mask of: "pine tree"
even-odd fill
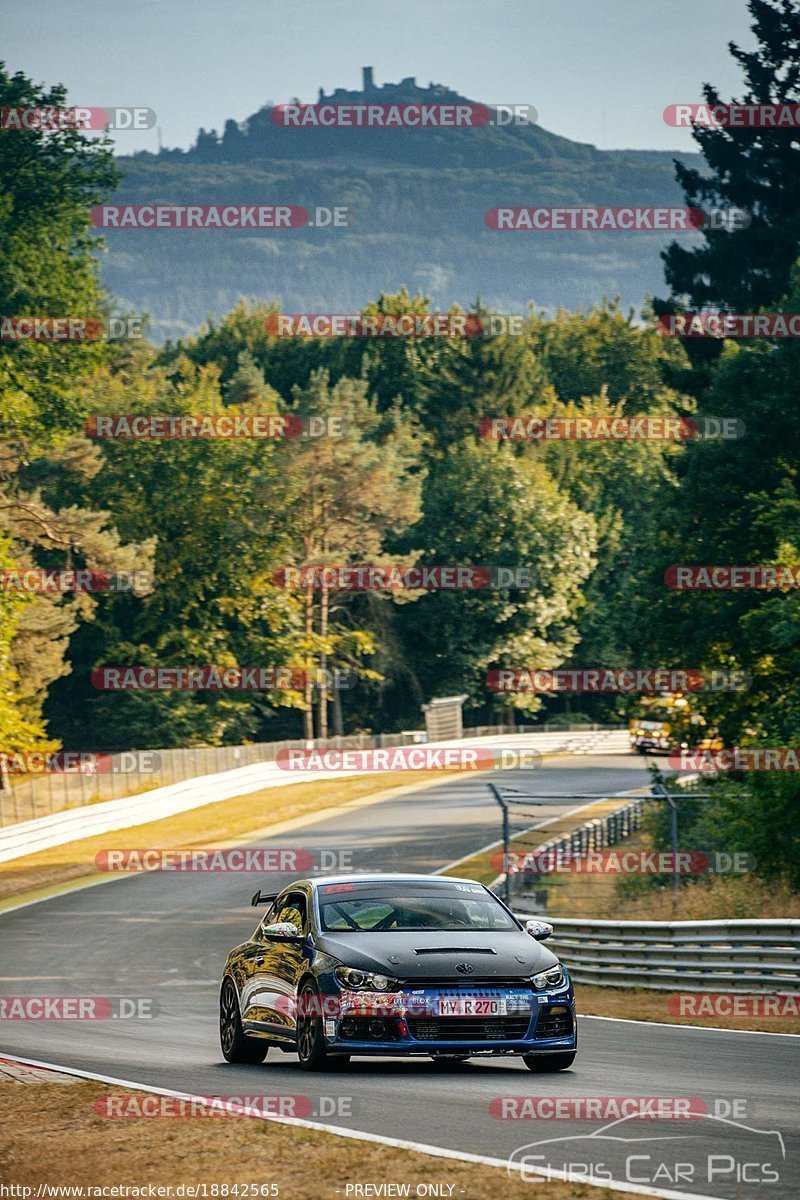
[[[800,207],[796,201],[800,187],[800,139],[795,128],[706,128],[697,126],[693,134],[712,174],[676,163],[677,179],[684,189],[687,204],[704,210],[742,208],[753,216],[749,228],[733,231],[704,229],[704,245],[691,249],[673,242],[664,253],[666,279],[676,297],[688,296],[692,308],[718,307],[731,312],[751,312],[777,302],[788,290],[792,266],[800,254]],[[796,104],[800,99],[800,10],[797,0],[748,0],[758,47],[747,52],[730,42],[729,51],[743,69],[746,85],[743,104]],[[702,91],[709,106],[723,103],[716,89],[707,83]],[[670,311],[670,303],[659,302],[658,311]]]

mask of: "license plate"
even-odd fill
[[[464,997],[440,997],[438,1001],[438,1016],[475,1016],[482,1017],[503,1016],[507,1015],[507,1002],[504,998]]]

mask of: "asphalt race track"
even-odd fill
[[[0,914],[0,989],[4,996],[58,995],[151,997],[158,1007],[154,1019],[86,1021],[3,1021],[1,1052],[190,1094],[303,1095],[312,1099],[311,1117],[329,1124],[505,1160],[526,1144],[528,1161],[557,1170],[593,1163],[596,1176],[687,1194],[759,1200],[765,1196],[795,1199],[800,1193],[797,1086],[800,1039],[583,1018],[576,1067],[562,1075],[535,1076],[518,1060],[480,1060],[443,1072],[428,1060],[354,1059],[352,1066],[317,1075],[300,1071],[294,1057],[272,1050],[263,1066],[229,1066],[220,1057],[217,1030],[219,972],[228,949],[249,936],[258,920],[248,901],[257,886],[276,891],[292,877],[186,873],[138,874]],[[472,777],[351,811],[270,840],[270,846],[352,851],[353,869],[432,871],[498,838],[498,813],[483,781]],[[507,1097],[662,1096],[704,1098],[711,1113],[736,1100],[747,1102],[745,1118],[680,1121],[629,1120],[611,1129],[605,1121],[498,1119],[489,1112],[492,1099]],[[648,782],[640,758],[600,756],[551,760],[535,772],[535,789],[555,793],[622,792]],[[109,836],[109,846],[139,846],[134,832]],[[446,1179],[446,1160],[432,1159],[431,1178]],[[543,821],[576,805],[542,809]],[[532,783],[534,776],[515,771],[515,781]]]

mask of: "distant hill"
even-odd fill
[[[485,228],[485,210],[500,205],[681,205],[684,199],[674,179],[673,154],[656,151],[605,151],[555,135],[537,125],[440,129],[285,128],[273,123],[273,108],[265,106],[241,124],[228,120],[221,134],[201,130],[192,149],[145,152],[116,160],[125,176],[113,202],[218,204],[245,203],[347,206],[355,210],[355,225],[339,230],[234,231],[212,230],[110,230],[102,271],[106,286],[126,305],[151,312],[158,341],[192,332],[211,313],[221,316],[241,297],[279,300],[284,311],[353,311],[384,291],[425,290],[437,305],[469,304],[477,297],[498,309],[521,312],[530,301],[546,307],[585,305],[618,293],[625,303],[640,305],[647,294],[664,290],[659,254],[668,237],[654,233],[499,233]],[[413,79],[375,87],[368,67],[361,91],[338,90],[318,100],[336,103],[469,103],[468,99],[441,85],[418,86]],[[697,155],[678,155],[684,162],[697,161]]]

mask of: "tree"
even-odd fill
[[[641,577],[648,571],[662,523],[662,491],[671,489],[675,467],[683,455],[683,444],[673,441],[553,441],[516,444],[519,455],[538,457],[562,491],[583,510],[594,515],[597,532],[597,566],[583,587],[583,605],[576,621],[580,637],[568,664],[576,667],[645,665],[640,634],[649,619],[649,599],[642,596]],[[529,409],[537,417],[569,419],[589,418],[680,417],[694,411],[695,401],[667,384],[666,380],[688,369],[681,345],[658,334],[651,324],[635,324],[633,312],[623,313],[616,302],[605,302],[586,311],[559,312],[553,320],[540,316],[530,324],[530,338],[553,387],[542,389]],[[609,697],[586,698],[581,702],[596,713],[610,710],[616,703]]]
[[[91,670],[102,665],[243,666],[299,667],[300,614],[298,604],[273,584],[269,568],[288,552],[282,443],[243,437],[226,439],[109,440],[102,443],[103,468],[94,481],[92,499],[114,513],[120,536],[138,539],[153,555],[153,588],[145,597],[125,594],[104,597],[95,621],[74,633],[70,646],[73,674],[53,687],[48,709],[53,726],[70,745],[75,745],[89,721],[100,748],[183,746],[263,739],[277,708],[301,705],[299,691],[101,692],[90,686]],[[112,364],[90,380],[86,389],[86,406],[94,413],[224,414],[216,368],[199,369],[183,358],[168,372],[147,359],[118,370]],[[261,397],[231,408],[232,413],[278,412],[278,397],[266,387]],[[149,567],[144,555],[137,566]]]
[[[645,594],[653,616],[641,636],[657,655],[668,646],[679,646],[688,665],[730,666],[753,674],[753,684],[744,692],[697,696],[695,705],[734,742],[743,737],[787,745],[800,731],[800,692],[796,683],[800,666],[800,612],[796,592],[744,591],[675,592],[665,588],[663,573],[671,564],[796,564],[800,559],[800,419],[795,398],[799,360],[797,343],[790,339],[777,342],[725,343],[704,398],[704,410],[720,417],[735,417],[742,423],[745,435],[735,440],[688,443],[676,466],[678,486],[664,487],[660,500],[663,516]],[[800,273],[788,297],[778,307],[793,312],[800,301]]]
[[[78,129],[65,128],[50,132],[31,130],[6,132],[0,139],[0,312],[5,316],[72,316],[94,318],[101,315],[103,300],[98,281],[96,251],[98,243],[91,231],[90,207],[103,201],[120,178],[113,164],[110,139],[84,136]],[[43,342],[28,340],[0,343],[0,387],[5,401],[0,419],[0,435],[24,455],[80,428],[79,387],[87,372],[104,359],[106,351],[100,342]],[[11,76],[0,63],[0,107],[65,107],[67,95],[63,87],[39,88],[19,72]]]
[[[731,312],[754,312],[779,299],[788,289],[791,269],[800,252],[800,211],[796,202],[800,181],[800,144],[794,131],[787,128],[706,128],[697,126],[693,135],[711,171],[710,175],[676,161],[676,173],[690,206],[708,208],[742,208],[753,214],[749,229],[734,231],[703,229],[701,246],[689,248],[673,242],[663,255],[667,279],[675,300],[659,307],[670,310],[685,296],[693,308],[717,307]],[[745,71],[745,91],[740,104],[796,104],[800,98],[800,22],[796,0],[747,0],[758,45],[753,51],[744,51],[731,42],[729,51]],[[702,90],[709,106],[721,103],[718,91],[707,83]],[[713,342],[693,348],[697,353],[716,349]]]
[[[418,547],[420,564],[533,567],[533,587],[491,587],[472,591],[431,591],[397,616],[407,656],[424,696],[466,690],[475,702],[486,700],[486,671],[493,667],[551,668],[563,662],[578,640],[575,619],[581,604],[581,589],[595,565],[596,523],[560,491],[540,461],[520,457],[507,445],[463,440],[431,467],[423,489],[423,516],[409,531],[404,545]],[[534,712],[541,702],[533,695],[521,695],[510,702],[520,709]]]
[[[0,542],[7,567],[85,565],[96,570],[123,568],[136,548],[122,546],[105,513],[65,503],[53,481],[69,476],[86,480],[100,467],[99,458],[80,433],[83,382],[109,354],[101,342],[0,341],[0,388],[5,400],[0,422]],[[75,128],[51,131],[25,130],[4,133],[0,141],[0,311],[4,316],[101,317],[106,306],[97,280],[96,242],[91,233],[90,206],[103,200],[118,178],[111,156],[109,139],[88,138]],[[0,673],[8,690],[0,714],[0,747],[26,751],[45,737],[40,709],[49,683],[70,670],[64,658],[68,637],[80,620],[90,619],[96,603],[86,595],[70,598],[48,595],[15,597],[0,589]],[[66,107],[64,88],[40,89],[19,72],[11,76],[0,63],[0,107]]]
[[[330,432],[330,420],[341,422],[341,433],[330,436],[296,438],[286,445],[286,468],[290,491],[285,515],[293,533],[298,559],[304,565],[378,564],[385,555],[384,540],[401,533],[418,515],[420,479],[418,439],[411,424],[395,409],[380,415],[365,382],[343,378],[332,387],[326,372],[317,372],[306,387],[294,389],[294,410],[304,418],[322,418]],[[342,649],[342,644],[360,640],[363,651],[373,646],[367,630],[332,632],[329,619],[331,599],[336,597],[335,589],[322,586],[318,598],[310,587],[304,591],[304,653],[307,670],[305,736],[313,736],[311,708],[313,674],[318,668],[323,680],[318,693],[318,736],[327,737],[328,691],[324,682],[328,661]]]

